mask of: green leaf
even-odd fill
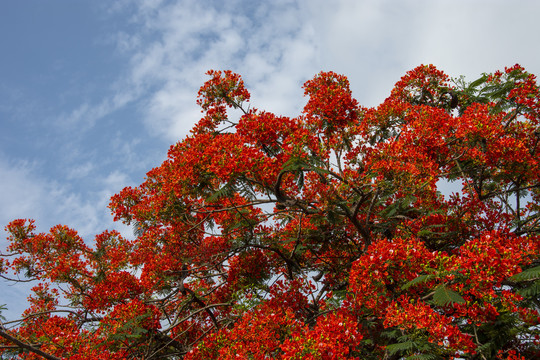
[[[392,330],[388,330],[381,332],[381,335],[389,339],[395,339],[399,337],[401,333],[401,332],[395,329],[390,329]]]
[[[223,198],[229,197],[232,196],[235,190],[234,185],[230,184],[232,183],[227,183],[221,188],[215,192],[205,199],[205,201],[209,203],[214,202]]]
[[[475,80],[468,85],[468,89],[466,90],[471,90],[477,87],[481,84],[485,82],[486,81],[488,76],[485,74],[479,78]]]
[[[433,295],[433,300],[436,305],[443,306],[450,304],[457,303],[464,303],[466,302],[461,295],[443,285],[439,285],[436,289]]]
[[[0,305],[0,320],[2,321],[6,321],[6,318],[2,315],[2,311],[7,310],[6,304],[2,304],[4,305]]]
[[[540,296],[540,281],[537,281],[530,286],[518,290],[517,293],[522,296],[526,298],[536,298],[539,294]]]
[[[418,230],[417,237],[422,238],[429,238],[433,236],[434,235],[441,235],[441,233],[432,231],[427,228],[419,231]]]
[[[540,266],[536,266],[538,267],[530,268],[525,270],[520,273],[516,274],[509,278],[509,280],[518,282],[521,281],[525,281],[540,278]]]
[[[296,180],[297,185],[300,190],[304,187],[304,173],[302,172],[301,171],[298,175],[297,182]]]
[[[295,171],[303,169],[307,164],[306,163],[304,159],[295,157],[292,157],[284,163],[282,167],[282,171]]]
[[[327,212],[327,217],[328,221],[332,224],[336,223],[340,218],[336,212],[329,209]]]
[[[405,360],[428,360],[437,359],[437,356],[433,354],[415,354],[405,358]]]
[[[489,354],[490,352],[491,351],[495,349],[495,347],[493,343],[491,342],[487,342],[481,345],[476,348],[476,352],[480,354]]]
[[[404,290],[408,289],[409,288],[418,284],[424,283],[434,278],[436,276],[432,274],[424,274],[418,276],[414,279],[403,285],[402,285],[401,289]]]
[[[388,350],[391,355],[395,354],[395,353],[412,349],[415,347],[415,343],[409,340],[408,341],[400,343],[388,345],[386,346],[386,350]]]
[[[397,203],[395,203],[391,205],[387,208],[387,210],[385,214],[384,213],[385,217],[390,218],[396,215],[397,212],[399,208],[399,204]]]

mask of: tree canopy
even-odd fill
[[[170,147],[166,162],[148,172],[141,186],[125,188],[111,199],[110,208],[116,220],[133,225],[134,237],[129,239],[114,231],[106,231],[86,242],[74,230],[61,224],[44,233],[37,233],[33,220],[19,219],[7,224],[10,245],[0,258],[2,278],[37,280],[29,297],[31,305],[18,320],[3,321],[1,351],[24,358],[115,359],[449,359],[531,359],[540,355],[540,156],[540,96],[536,78],[518,65],[483,76],[470,83],[461,78],[453,79],[431,65],[421,65],[402,77],[382,104],[372,108],[362,107],[352,96],[347,77],[331,72],[321,72],[303,86],[307,103],[298,117],[281,116],[249,106],[250,95],[239,75],[228,71],[212,71],[197,95],[203,116],[186,138]],[[449,184],[458,191],[440,193]]]

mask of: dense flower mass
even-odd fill
[[[535,76],[516,65],[467,83],[462,79],[453,80],[432,65],[422,65],[406,73],[382,104],[373,108],[361,107],[352,96],[346,76],[323,71],[303,85],[307,103],[299,117],[285,117],[250,107],[250,96],[240,76],[229,71],[211,71],[197,98],[204,115],[186,138],[170,147],[167,160],[149,172],[141,186],[125,188],[111,199],[110,208],[116,220],[134,226],[134,237],[128,240],[115,231],[106,231],[86,242],[73,229],[59,224],[46,233],[36,233],[34,220],[17,219],[7,225],[9,248],[0,255],[0,276],[16,281],[36,281],[29,297],[30,305],[21,319],[2,322],[0,354],[28,359],[307,359],[530,359],[540,357],[540,95]],[[449,182],[460,189],[452,193],[445,190]]]

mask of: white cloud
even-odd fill
[[[19,218],[35,219],[39,232],[46,232],[51,227],[60,223],[65,224],[77,230],[87,241],[91,241],[93,236],[107,227],[125,229],[119,224],[113,223],[111,215],[106,207],[110,197],[131,182],[127,175],[117,171],[111,173],[98,182],[98,190],[86,193],[74,192],[68,182],[61,183],[43,178],[38,175],[33,164],[25,162],[12,164],[0,156],[0,176],[2,180],[2,187],[0,187],[0,198],[2,202],[0,209],[0,222],[4,225],[13,220]],[[84,164],[78,169],[73,170],[75,177],[83,174],[76,174],[77,171],[86,172],[92,170],[92,164]],[[5,231],[0,242],[3,249],[5,246]]]
[[[95,164],[91,162],[84,162],[86,163],[76,165],[71,167],[65,170],[67,172],[66,176],[68,180],[73,180],[85,178],[89,177],[94,170],[95,172]]]
[[[121,32],[116,33],[114,37],[107,43],[112,43],[116,46],[117,50],[121,53],[127,53],[132,51],[139,47],[140,47],[141,39],[137,34],[133,35],[123,31],[119,31]]]
[[[348,76],[354,93],[362,104],[373,106],[381,102],[390,92],[393,85],[407,71],[421,64],[432,63],[451,76],[466,75],[471,81],[484,72],[490,72],[518,62],[525,66],[530,72],[539,73],[538,49],[534,44],[539,32],[533,27],[540,9],[540,3],[533,1],[523,1],[511,3],[507,1],[408,1],[404,2],[388,1],[367,1],[345,0],[334,2],[315,0],[303,3],[309,11],[319,44],[324,66],[331,65],[333,69]]]
[[[243,9],[243,5],[223,6],[218,10],[214,7],[205,6],[202,2],[183,1],[158,9],[142,6],[138,17],[142,26],[153,40],[145,43],[134,53],[128,82],[139,84],[152,84],[155,89],[147,94],[146,123],[150,128],[170,141],[175,141],[184,136],[201,115],[195,103],[196,92],[206,79],[204,73],[210,69],[231,69],[242,74],[249,88],[260,102],[255,101],[254,106],[267,108],[276,112],[292,114],[298,111],[302,95],[300,85],[317,71],[317,56],[314,35],[310,24],[304,25],[304,14],[290,1],[260,4],[252,9]]]
[[[540,72],[533,28],[540,5],[534,1],[521,1],[513,5],[516,11],[510,11],[508,1],[469,1],[437,2],[421,0],[403,2],[366,0],[343,0],[330,2],[322,0],[255,2],[240,1],[220,2],[142,0],[135,2],[119,2],[112,11],[132,11],[133,32],[121,31],[114,35],[118,50],[131,58],[124,74],[120,74],[114,87],[117,95],[98,104],[84,104],[66,117],[71,122],[93,125],[94,121],[137,99],[144,113],[145,123],[152,133],[172,142],[183,137],[200,116],[195,101],[197,90],[206,79],[204,73],[209,69],[229,69],[241,73],[253,94],[254,106],[289,115],[296,114],[304,102],[300,85],[321,70],[331,70],[348,75],[355,95],[363,105],[373,106],[381,102],[389,93],[393,85],[406,71],[423,63],[432,63],[452,76],[464,74],[473,79],[482,73],[520,62],[532,72]]]
[[[36,210],[35,203],[41,199],[45,191],[40,186],[36,186],[32,181],[32,176],[28,170],[32,166],[27,163],[23,163],[16,166],[10,166],[4,159],[0,157],[0,176],[2,179],[2,185],[0,188],[0,197],[2,200],[2,205],[0,208],[0,218],[5,225],[10,219],[7,217],[28,217],[33,215],[37,215]]]
[[[113,83],[110,88],[122,88],[122,90],[117,90],[116,93],[109,98],[105,98],[97,104],[93,104],[85,102],[78,106],[77,108],[66,114],[61,114],[55,121],[56,126],[64,130],[69,129],[76,129],[80,133],[93,127],[98,120],[125,106],[140,96],[140,89],[133,86],[124,87],[121,85]]]
[[[431,2],[425,15],[422,28],[423,40],[417,49],[419,58],[429,58],[437,65],[457,75],[462,73],[469,76],[478,76],[483,72],[489,72],[519,63],[527,67],[532,72],[537,74],[540,70],[540,64],[538,60],[538,48],[530,42],[540,34],[533,24],[537,22],[540,9],[540,3],[533,1],[510,2],[506,1],[458,1],[454,2]]]

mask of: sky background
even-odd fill
[[[433,64],[453,78],[463,74],[470,82],[482,74],[519,63],[533,74],[540,75],[539,18],[540,2],[533,0],[372,1],[358,0],[175,1],[157,0],[16,0],[0,2],[0,221],[1,229],[14,218],[33,218],[40,232],[59,223],[75,228],[90,244],[94,235],[106,229],[118,229],[127,237],[133,236],[130,228],[114,223],[107,207],[110,197],[124,187],[140,185],[149,170],[162,162],[170,145],[182,139],[201,115],[195,102],[198,89],[207,79],[205,72],[210,69],[229,69],[241,74],[252,95],[252,106],[282,115],[297,116],[306,102],[301,85],[320,71],[334,71],[349,77],[354,97],[364,106],[376,106],[388,96],[394,84],[409,70],[421,64]],[[0,303],[9,306],[2,314],[11,320],[24,310],[28,286],[13,286],[0,280]],[[1,230],[0,251],[6,249],[5,231]]]

